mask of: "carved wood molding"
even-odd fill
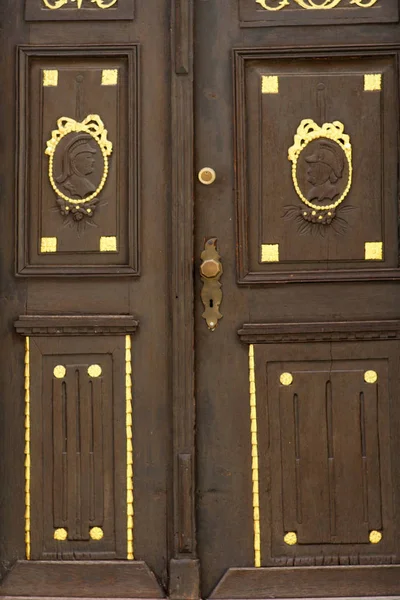
[[[194,339],[193,292],[193,244],[194,208],[193,204],[194,184],[193,166],[194,152],[193,45],[194,0],[171,0],[171,58],[172,62],[171,85],[171,148],[172,180],[171,193],[172,200],[171,223],[172,245],[171,254],[174,258],[172,265],[171,305],[172,311],[172,384],[173,412],[173,460],[172,559],[170,563],[170,575],[169,594],[170,598],[199,598],[199,571],[196,557],[194,453],[195,449],[194,438],[195,413],[194,392]]]
[[[358,321],[302,323],[276,323],[244,324],[242,328],[237,331],[242,342],[254,344],[319,342],[348,341],[392,340],[400,339],[400,320],[395,320],[368,321]]]
[[[26,316],[21,316],[14,324],[17,333],[26,336],[61,336],[94,335],[120,335],[134,334],[140,324],[130,315],[123,316],[117,315],[95,315],[87,316],[65,315],[28,315]]]

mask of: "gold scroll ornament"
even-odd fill
[[[79,9],[82,8],[83,0],[43,0],[43,4],[50,9],[58,9],[64,6],[69,2],[76,3],[76,7]],[[95,3],[98,8],[103,9],[107,9],[115,5],[118,0],[91,0],[92,3]]]
[[[325,10],[332,9],[339,5],[343,0],[293,0],[296,4],[304,9],[313,10]],[[260,4],[265,10],[272,11],[279,11],[288,6],[290,6],[290,0],[255,0],[257,4]],[[350,5],[355,5],[362,8],[368,8],[374,6],[378,0],[350,0]]]

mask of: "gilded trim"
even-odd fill
[[[44,70],[43,73],[43,86],[46,87],[57,87],[58,85],[58,70],[54,69],[49,69],[51,70]]]
[[[99,249],[100,247],[100,252],[116,252],[117,250],[117,238],[114,236],[101,236],[100,238],[100,242]]]
[[[255,567],[260,567],[261,563],[260,521],[259,494],[259,476],[258,453],[257,417],[256,396],[255,370],[254,357],[254,344],[249,345],[249,381],[250,403],[251,437],[252,459],[252,485],[253,515],[254,541],[254,563]]]
[[[26,560],[30,560],[31,556],[31,527],[30,523],[31,517],[31,465],[30,442],[30,338],[26,336],[25,345],[24,376],[25,402],[25,447],[24,451],[25,457],[24,463],[25,475],[25,546]]]
[[[261,247],[261,261],[262,263],[269,262],[279,262],[280,259],[279,254],[279,244],[262,244]]]
[[[134,560],[133,526],[134,520],[133,484],[133,453],[132,430],[132,377],[131,354],[131,336],[127,334],[126,338],[125,349],[126,375],[126,424],[127,446],[127,560]]]
[[[279,80],[278,76],[262,76],[262,94],[278,94],[279,92]]]
[[[76,2],[75,8],[82,9],[83,0],[43,0],[43,4],[49,9],[56,10],[64,6],[69,2]],[[91,0],[91,2],[96,4],[98,8],[102,9],[106,9],[110,8],[116,4],[118,0]]]
[[[367,91],[381,91],[382,87],[382,74],[365,74],[364,77],[364,90]]]
[[[118,83],[118,69],[104,69],[102,72],[102,81],[101,85],[104,86],[116,86]]]
[[[327,10],[332,9],[339,5],[343,0],[324,0],[321,2],[315,2],[315,0],[293,0],[297,5],[304,9],[311,10]],[[282,0],[276,5],[272,6],[268,3],[272,0],[255,0],[256,3],[262,6],[265,10],[272,11],[279,11],[290,5],[290,0]],[[374,6],[378,0],[350,0],[350,4],[353,4],[361,8],[368,8]]]
[[[381,242],[365,242],[365,260],[383,260],[383,243]]]
[[[40,252],[43,253],[52,253],[57,252],[57,238],[55,237],[42,237],[41,240],[41,245]]]

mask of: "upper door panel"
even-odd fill
[[[128,20],[133,18],[134,14],[134,0],[33,0],[26,0],[25,13],[26,21],[61,20]]]
[[[246,27],[252,27],[284,25],[326,24],[333,22],[337,24],[394,22],[398,20],[398,0],[239,0],[240,10],[240,25]]]

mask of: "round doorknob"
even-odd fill
[[[206,167],[201,169],[198,175],[199,180],[202,184],[207,185],[209,185],[213,183],[216,179],[216,174],[215,170],[210,167]]]
[[[200,269],[201,275],[206,278],[213,278],[218,276],[221,272],[221,263],[213,259],[207,259],[201,264]]]

